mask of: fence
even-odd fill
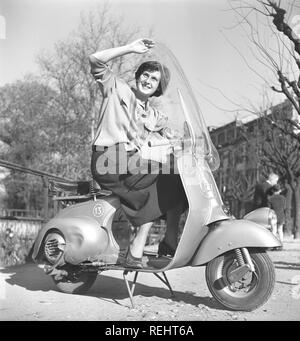
[[[49,199],[48,200],[49,192],[49,179],[66,182],[74,183],[74,181],[64,178],[45,172],[33,169],[16,164],[0,159],[0,166],[11,170],[33,175],[42,178],[44,191],[43,200],[43,212],[39,212],[38,216],[36,211],[33,216],[25,215],[27,213],[33,212],[35,211],[22,210],[10,209],[6,210],[10,215],[7,216],[19,217],[21,216],[24,218],[26,217],[30,219],[33,218],[38,218],[38,219],[42,218],[46,220],[48,219]],[[13,212],[17,214],[18,215],[13,215]],[[2,217],[6,217],[3,214]]]
[[[26,210],[13,208],[0,210],[0,266],[7,266],[21,264],[26,261],[38,232],[42,226],[43,223],[49,219],[49,179],[52,179],[69,183],[73,183],[74,181],[67,179],[48,173],[42,171],[36,170],[12,163],[0,159],[0,166],[11,170],[33,175],[41,178],[42,180],[44,190],[43,197],[43,207],[42,211],[38,210]]]
[[[4,209],[0,210],[0,217],[1,217],[9,219],[13,218],[27,220],[42,220],[43,218],[43,214],[44,212],[40,210],[32,210],[14,209]]]

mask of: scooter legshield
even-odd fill
[[[257,247],[266,249],[281,246],[280,241],[268,230],[264,227],[254,222],[243,219],[238,220],[227,220],[216,222],[209,226],[209,230],[194,256],[191,264],[192,266],[203,265],[216,257],[230,250],[243,247]]]

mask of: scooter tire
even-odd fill
[[[229,273],[236,258],[235,252],[233,250],[217,257],[209,262],[206,268],[206,281],[209,289],[213,297],[223,306],[230,310],[243,311],[252,311],[263,305],[269,298],[273,291],[275,283],[275,271],[274,266],[270,258],[264,250],[254,249],[248,249],[251,258],[255,268],[254,274],[250,271],[241,279],[244,280],[248,278],[247,291],[245,292],[235,286],[238,285],[246,285],[241,281],[232,284],[228,279]]]
[[[68,271],[68,275],[58,279],[55,275],[51,276],[56,286],[61,292],[71,294],[83,294],[87,292],[91,288],[95,281],[97,277],[97,272],[80,272],[78,267],[65,265],[59,269]]]

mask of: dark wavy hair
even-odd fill
[[[277,192],[282,190],[281,189],[280,185],[277,184],[273,186],[268,190],[268,195],[273,195]]]
[[[165,91],[169,83],[170,79],[170,72],[168,68],[160,63],[156,61],[149,61],[145,62],[140,65],[135,73],[135,80],[137,81],[138,79],[144,71],[148,71],[152,72],[156,71],[160,71],[161,75],[161,77],[159,85],[157,89],[152,96],[158,97],[162,95]]]

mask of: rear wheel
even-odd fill
[[[239,266],[237,261],[235,252],[233,251],[228,252],[216,258],[209,262],[206,268],[206,281],[209,289],[214,298],[225,307],[233,310],[248,311],[252,311],[265,303],[269,298],[274,288],[275,280],[275,272],[273,264],[266,252],[248,249],[251,258],[254,265],[255,271],[253,272],[249,270],[239,281],[232,283],[229,280],[229,274]]]
[[[94,283],[97,277],[97,272],[89,272],[82,270],[79,266],[69,265],[64,265],[58,269],[58,274],[51,276],[55,284],[59,290],[65,293],[74,294],[82,294],[88,291]]]

